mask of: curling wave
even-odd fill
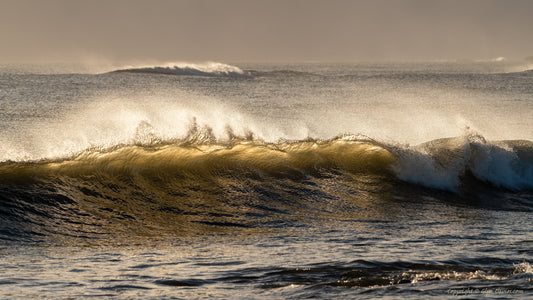
[[[391,153],[374,141],[345,138],[339,138],[328,141],[314,141],[282,142],[273,144],[244,139],[234,139],[228,144],[211,143],[208,137],[186,140],[173,144],[159,145],[159,140],[151,145],[126,145],[114,147],[108,150],[88,150],[72,158],[53,161],[42,161],[30,163],[23,162],[19,163],[7,162],[0,165],[0,175],[4,179],[15,178],[29,174],[46,177],[67,175],[73,177],[83,176],[101,172],[124,175],[141,174],[152,176],[188,175],[198,177],[216,174],[230,173],[236,176],[240,173],[248,171],[282,177],[286,174],[311,174],[320,170],[331,170],[336,169],[353,172],[362,171],[367,172],[378,170],[385,172],[394,159]]]
[[[144,177],[171,180],[177,176],[200,178],[227,176],[239,177],[243,174],[267,175],[280,178],[296,176],[315,176],[330,172],[342,172],[386,175],[395,177],[403,181],[458,193],[465,184],[465,178],[469,176],[498,188],[514,191],[533,189],[533,141],[517,140],[488,142],[480,135],[472,133],[460,137],[437,139],[417,146],[399,145],[380,142],[364,136],[344,135],[328,140],[283,141],[276,143],[268,143],[256,140],[251,136],[247,138],[232,137],[228,142],[220,143],[208,132],[195,132],[181,140],[166,143],[156,138],[147,139],[132,145],[119,145],[106,149],[89,149],[72,157],[52,160],[48,159],[37,161],[6,162],[0,163],[0,181],[4,181],[50,178],[61,176],[82,177],[97,174],[124,176],[140,175]]]
[[[156,232],[181,233],[228,229],[267,228],[286,225],[311,215],[320,218],[334,218],[368,208],[346,208],[345,200],[354,201],[350,206],[373,199],[421,201],[456,201],[470,205],[481,205],[488,208],[533,211],[533,141],[515,141],[488,142],[478,135],[473,134],[462,137],[436,140],[414,147],[382,143],[365,137],[348,135],[328,140],[308,140],[272,143],[236,137],[224,144],[202,139],[187,139],[171,143],[155,142],[151,144],[121,145],[105,150],[89,150],[69,158],[50,160],[0,163],[0,223],[5,223],[0,238],[19,239],[24,236],[75,235],[79,237],[95,238],[123,232],[145,234]],[[57,226],[56,222],[65,222],[70,226]]]

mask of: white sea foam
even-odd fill
[[[486,141],[482,136],[468,132],[464,136],[456,138],[435,140],[418,146],[412,146],[394,147],[392,151],[398,159],[398,163],[393,168],[399,178],[405,181],[429,187],[458,192],[464,175],[469,172],[479,180],[500,187],[513,190],[517,190],[533,187],[533,162],[528,157],[532,155],[533,144],[524,146],[524,155],[519,155],[513,147],[512,142],[507,143]]]
[[[533,274],[533,266],[527,262],[524,261],[524,262],[515,265],[515,268],[514,273],[517,274]]]

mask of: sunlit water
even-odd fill
[[[96,297],[137,298],[377,298],[487,298],[532,297],[533,130],[533,76],[527,63],[471,63],[323,65],[274,65],[172,64],[159,67],[89,68],[58,66],[4,66],[0,70],[0,298],[73,298]]]

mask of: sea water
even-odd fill
[[[533,75],[530,64],[504,62],[436,63],[330,64],[258,64],[180,63],[140,66],[49,66],[7,65],[0,68],[0,298],[87,298],[92,297],[174,299],[193,298],[410,298],[529,298],[532,292],[533,132]]]

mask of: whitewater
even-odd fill
[[[42,297],[181,298],[297,298],[341,296],[351,298],[392,297],[422,299],[433,296],[452,299],[462,295],[491,298],[531,296],[533,184],[533,67],[525,63],[496,60],[462,63],[455,62],[358,64],[276,64],[172,63],[114,66],[0,65],[0,238],[2,298]]]

